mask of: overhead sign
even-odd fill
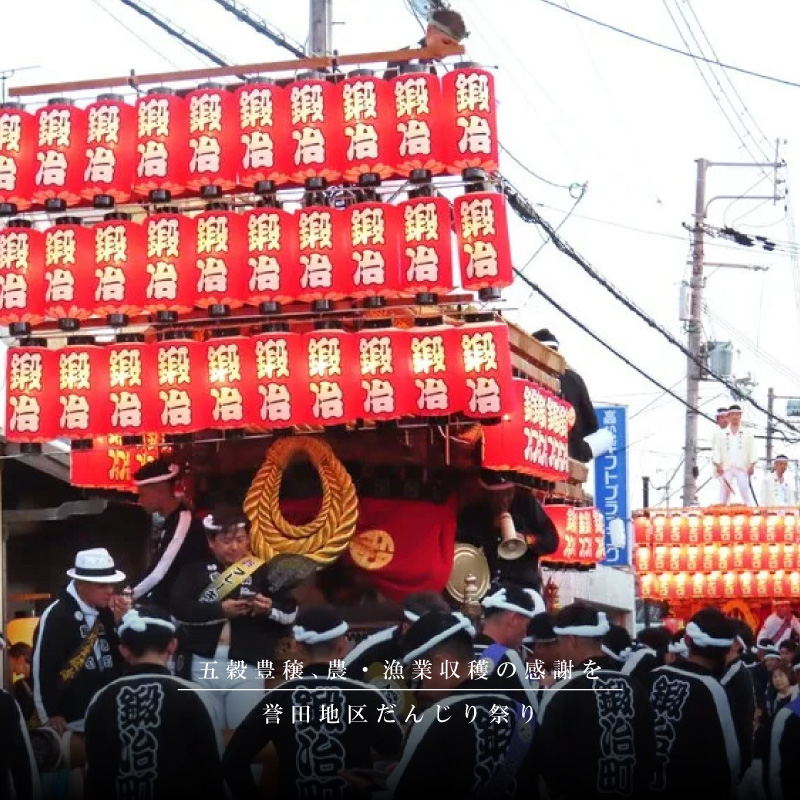
[[[631,562],[630,551],[630,512],[628,484],[627,419],[627,408],[622,406],[602,406],[595,409],[600,426],[609,430],[613,438],[613,444],[610,452],[594,460],[595,494],[595,504],[602,514],[604,521],[605,549],[605,558],[602,563],[608,566],[629,566]]]

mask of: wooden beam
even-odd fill
[[[201,81],[247,74],[252,75],[277,72],[334,69],[339,66],[393,62],[406,62],[414,60],[437,60],[444,57],[464,54],[465,50],[460,44],[433,51],[427,48],[399,50],[346,55],[335,57],[322,57],[197,69],[193,70],[152,73],[137,75],[133,70],[127,75],[58,83],[12,87],[8,93],[12,98],[48,94],[56,94],[130,86],[134,87],[186,81]]]

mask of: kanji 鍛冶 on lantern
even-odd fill
[[[264,79],[258,79],[254,82],[245,84],[238,89],[235,96],[239,115],[240,149],[240,162],[238,170],[238,183],[247,188],[258,188],[258,184],[269,182],[276,184],[286,183],[293,170],[292,145],[282,142],[276,145],[276,131],[286,130],[290,124],[289,99],[285,89]]]
[[[21,104],[14,102],[0,103],[0,215],[13,214],[31,207],[36,167],[37,121],[33,115],[25,111]]]
[[[399,237],[399,222],[396,208],[390,204],[377,202],[362,202],[350,206],[344,211],[343,228],[344,244],[351,260],[349,285],[346,289],[346,294],[354,298],[393,296],[398,293],[399,283],[398,241]]]
[[[345,212],[325,206],[314,206],[303,207],[295,214],[298,234],[298,260],[301,268],[299,301],[304,302],[341,299],[347,296],[350,284],[348,271],[342,267],[342,261],[346,255],[340,243]]]
[[[95,295],[95,282],[93,278],[94,256],[94,236],[90,229],[83,226],[79,217],[63,217],[55,219],[56,224],[45,230],[45,260],[44,264],[45,292],[44,314],[46,318],[57,320],[65,330],[75,330],[82,321],[92,316],[96,304]]]
[[[10,347],[6,357],[6,391],[5,434],[8,441],[22,443],[43,443],[55,439],[58,434],[59,406],[57,390],[58,374],[58,362],[56,351],[48,350],[46,346],[37,343],[37,346]]]
[[[247,273],[248,277],[247,294],[248,303],[252,305],[287,303],[299,296],[301,292],[300,280],[301,272],[296,252],[297,248],[296,216],[277,208],[263,206],[255,208],[245,213],[242,218],[247,244]]]
[[[241,216],[232,211],[224,210],[228,207],[221,203],[219,208],[214,207],[194,217],[196,251],[194,260],[196,284],[195,305],[200,308],[210,308],[212,312],[227,313],[228,309],[242,307],[248,293],[248,276],[244,266],[244,224]]]
[[[352,367],[358,360],[356,335],[336,329],[314,331],[304,335],[304,345],[306,369],[301,414],[317,425],[336,425],[354,421],[359,417],[357,383],[359,379],[358,371]]]
[[[105,432],[102,428],[102,406],[104,402],[103,388],[105,383],[103,375],[108,366],[103,348],[90,343],[71,345],[56,351],[58,362],[58,401],[60,405],[60,414],[58,424],[59,436],[72,440],[90,441],[94,436]]]
[[[464,411],[465,416],[476,418],[494,418],[502,416],[508,410],[513,389],[507,325],[489,322],[467,323],[457,330],[460,346],[459,367],[468,388],[468,398]]]
[[[459,345],[454,329],[443,325],[429,327],[412,329],[410,333],[411,375],[416,392],[416,407],[415,414],[419,416],[447,416],[463,409],[465,395],[464,377],[458,374]]]
[[[192,219],[171,211],[148,216],[144,223],[146,238],[146,269],[148,281],[145,292],[147,305],[145,309],[146,313],[158,315],[171,322],[178,314],[186,313],[194,309],[197,293],[196,270],[194,264],[197,228]]]
[[[302,335],[286,331],[259,334],[251,340],[253,344],[256,385],[255,395],[260,403],[255,425],[261,429],[286,428],[311,422],[311,416],[306,399],[307,372],[304,361],[306,357]]]
[[[32,325],[41,322],[44,316],[44,258],[45,252],[44,235],[32,227],[31,220],[11,219],[0,233],[0,324],[13,327],[10,333],[27,333]]]
[[[100,207],[127,202],[132,194],[136,168],[137,114],[134,107],[126,103],[121,96],[110,94],[100,96],[97,101],[86,108],[87,128],[85,147],[84,185],[81,191],[82,197]]]
[[[104,398],[103,432],[126,437],[141,437],[150,432],[160,430],[156,378],[156,355],[153,347],[138,341],[115,343],[104,348],[107,364],[105,372],[106,379],[101,392]]]
[[[258,408],[258,397],[255,385],[252,345],[249,338],[235,336],[213,338],[204,343],[205,370],[204,385],[206,389],[202,396],[195,396],[201,428],[221,429],[242,429],[254,419]]]
[[[416,398],[410,378],[411,354],[410,350],[411,338],[409,331],[388,327],[364,328],[358,335],[358,350],[360,373],[361,418],[369,420],[389,420],[417,414]]]
[[[195,411],[194,397],[202,394],[206,383],[205,357],[204,347],[201,343],[185,338],[172,338],[155,344],[155,349],[160,432],[170,435],[183,435],[202,429],[210,420],[199,419]]]

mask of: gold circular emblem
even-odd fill
[[[393,560],[395,548],[394,542],[390,534],[383,530],[372,529],[356,533],[350,541],[349,550],[352,559],[355,564],[365,570],[377,570],[386,566]]]

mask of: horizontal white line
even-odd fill
[[[450,693],[463,692],[474,694],[486,693],[497,694],[506,694],[518,692],[559,691],[614,692],[625,691],[621,688],[562,688],[555,690],[543,687],[539,689],[488,689],[483,690],[474,688],[454,689],[446,690]],[[332,687],[328,685],[314,687],[299,685],[295,687],[267,689],[253,688],[244,688],[238,689],[234,686],[229,688],[181,688],[177,691],[208,692],[231,691],[239,691],[260,692],[264,694],[275,692],[293,692],[301,689],[305,691],[323,690],[328,692]],[[343,692],[385,692],[389,691],[436,692],[440,693],[444,690],[422,688],[418,689],[395,689],[391,687],[376,687],[372,688],[343,688]]]

